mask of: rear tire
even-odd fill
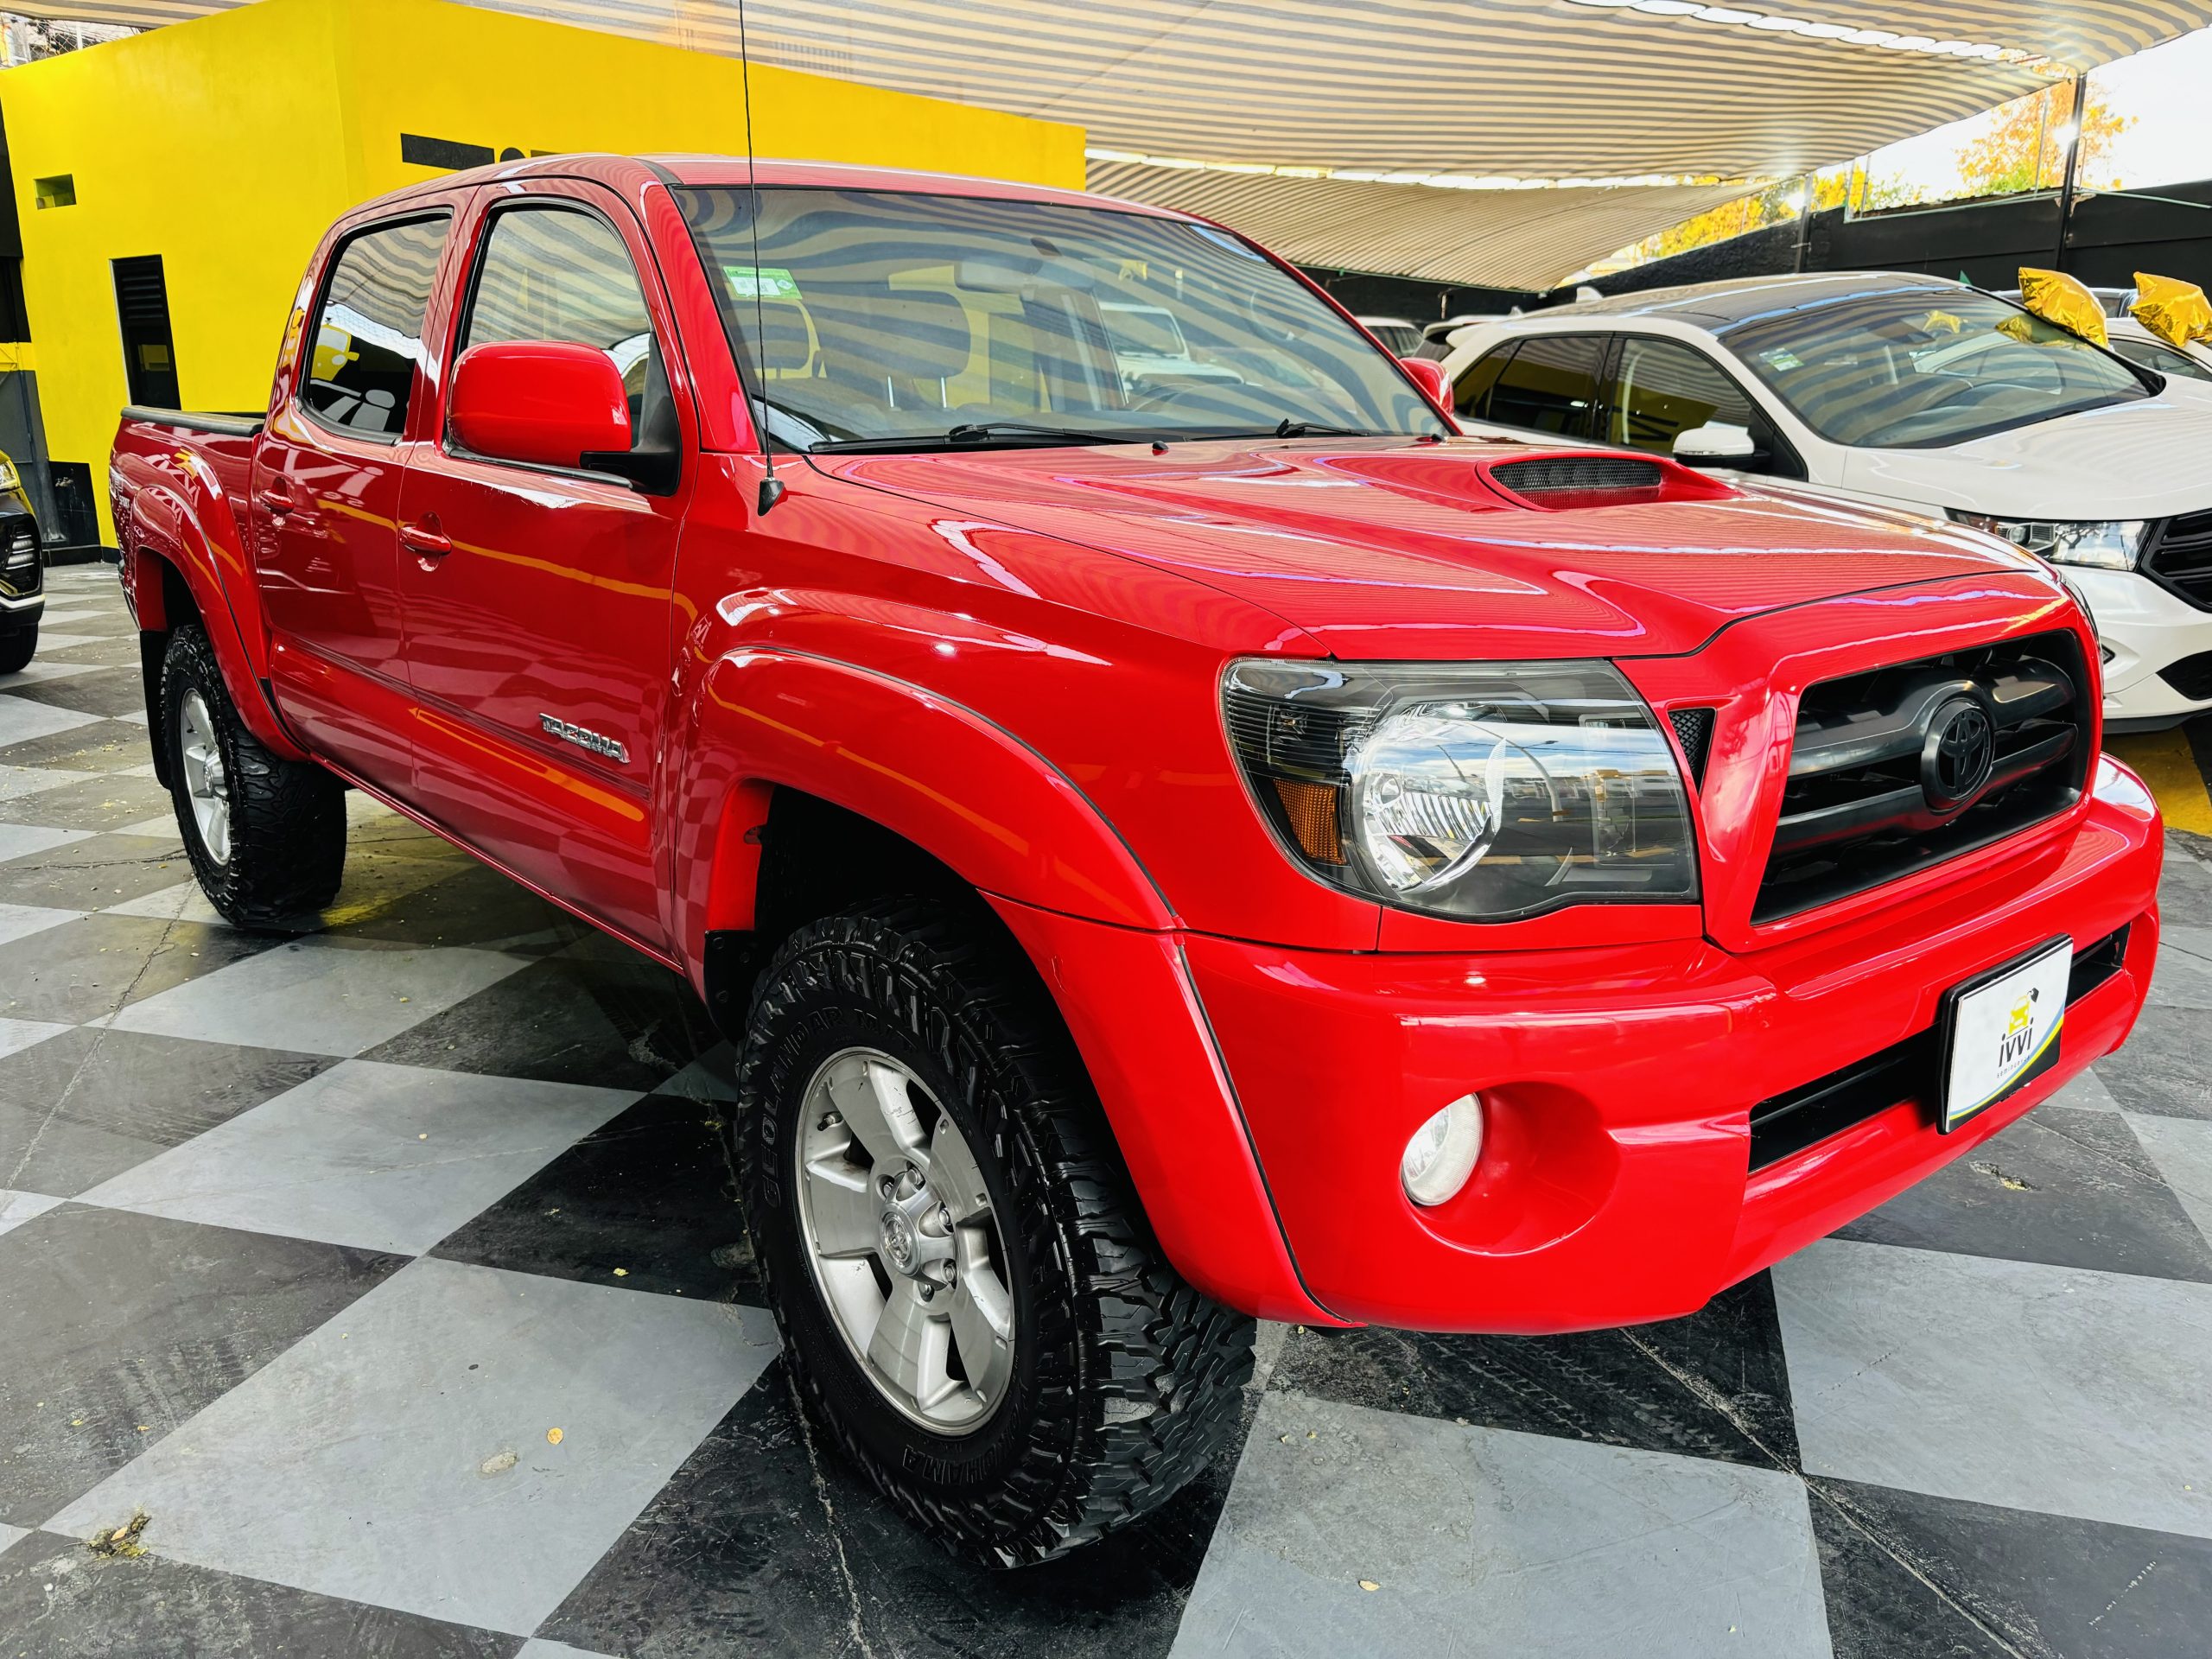
[[[0,636],[0,676],[16,674],[27,667],[35,655],[38,636],[38,626],[35,622],[31,626]]]
[[[1234,1436],[1253,1362],[1254,1323],[1185,1283],[1160,1252],[1083,1067],[1046,995],[990,921],[937,903],[903,899],[863,907],[802,928],[779,949],[754,991],[730,1131],[752,1236],[801,1398],[842,1451],[915,1525],[956,1554],[1001,1567],[1046,1560],[1148,1514],[1204,1468]],[[940,1320],[936,1336],[870,1341],[858,1325],[903,1332]],[[887,1133],[914,1155],[866,1146]]]
[[[315,764],[289,761],[269,752],[240,721],[203,629],[189,624],[174,632],[167,649],[162,683],[162,728],[155,739],[164,746],[180,831],[200,885],[211,903],[229,920],[245,928],[276,928],[321,910],[335,896],[343,875],[346,831],[343,786]]]

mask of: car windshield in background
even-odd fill
[[[2114,357],[1995,296],[1965,288],[1864,294],[1758,316],[1718,331],[1730,350],[1820,435],[1837,443],[1877,448],[1953,445],[2012,427],[2151,395],[2137,373]]]
[[[1308,290],[1232,236],[1180,220],[1078,206],[905,193],[762,188],[757,228],[746,188],[696,188],[680,194],[710,279],[777,442],[801,448],[1055,443],[1278,434],[1416,434],[1438,430],[1437,418],[1395,365]]]

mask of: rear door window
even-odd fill
[[[1522,342],[1489,392],[1486,417],[1494,422],[1565,437],[1588,437],[1598,395],[1599,372],[1607,335],[1593,334],[1532,336]]]
[[[1668,454],[1679,433],[1708,424],[1723,424],[1751,430],[1753,408],[1744,391],[1706,355],[1679,341],[1628,334],[1622,337],[1605,404],[1605,440],[1613,444],[1656,454]]]
[[[425,312],[450,223],[449,215],[441,214],[365,230],[344,243],[333,260],[318,308],[298,402],[315,421],[353,435],[395,442],[404,429],[422,346]]]

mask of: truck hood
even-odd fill
[[[1843,483],[1883,498],[1936,508],[1954,507],[2007,518],[2090,520],[2153,518],[2212,507],[2212,483],[2204,477],[2203,457],[2212,451],[2212,393],[2177,380],[2158,397],[2042,421],[1950,447],[1920,449],[1864,449],[1847,452]]]
[[[1291,623],[1338,657],[1415,658],[1669,654],[1694,650],[1732,620],[1762,612],[1905,583],[2037,566],[1988,538],[1930,521],[1743,492],[1721,499],[1548,509],[1529,506],[1486,482],[1484,465],[1541,453],[1526,445],[1460,438],[1427,444],[1397,439],[1181,442],[1158,454],[1142,444],[812,458],[823,470],[954,512],[1108,550],[1231,594]]]

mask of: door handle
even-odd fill
[[[273,486],[263,488],[255,496],[256,503],[271,515],[281,518],[296,510],[296,503],[289,493],[282,486]]]
[[[453,551],[453,543],[440,529],[436,517],[433,514],[418,522],[402,524],[397,532],[402,547],[424,559],[441,558]]]

